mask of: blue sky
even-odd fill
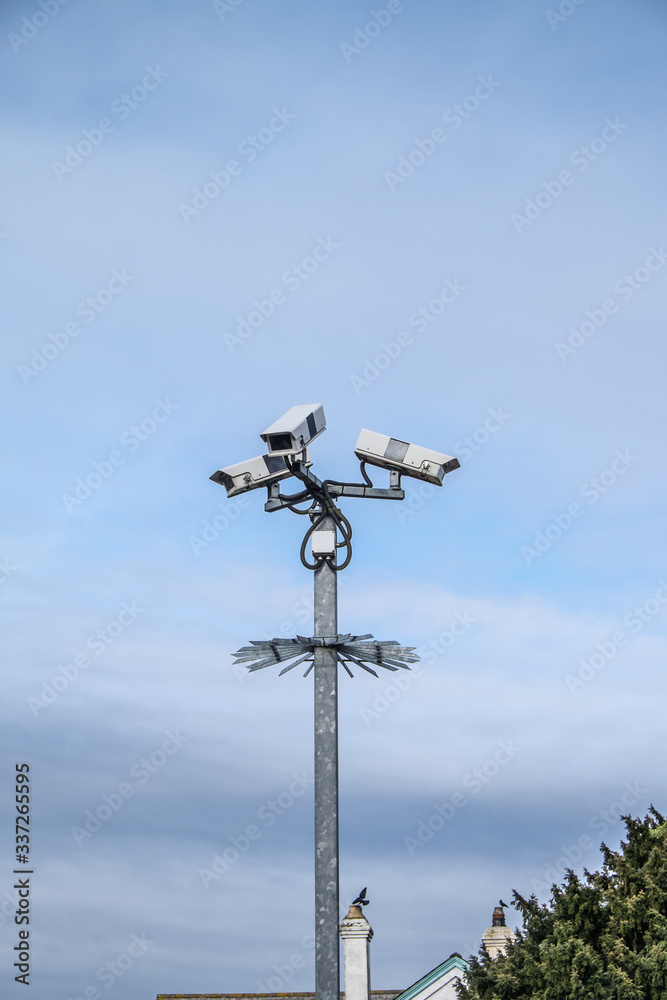
[[[13,845],[13,765],[29,760],[33,786],[33,982],[40,995],[66,1000],[94,989],[115,1000],[167,993],[312,988],[312,691],[299,674],[238,676],[230,654],[250,638],[309,633],[312,576],[297,561],[303,523],[287,513],[266,516],[260,491],[235,504],[207,478],[215,469],[261,453],[260,432],[294,403],[321,401],[329,428],[310,449],[320,478],[355,479],[354,443],[362,426],[460,456],[462,467],[438,490],[407,481],[404,504],[344,502],[355,531],[355,556],[340,581],[340,628],[421,646],[424,661],[402,690],[387,676],[341,678],[341,891],[344,904],[369,885],[373,987],[405,988],[454,952],[475,951],[498,897],[546,890],[566,862],[596,868],[599,842],[619,843],[619,812],[663,808],[665,656],[664,373],[665,223],[663,102],[665,11],[659,2],[454,3],[216,3],[45,2],[4,4],[0,19],[3,148],[0,247],[4,292],[2,393],[5,481],[0,552],[6,650],[3,708],[3,843]],[[1,936],[6,954],[14,947],[12,854],[5,853]],[[249,825],[261,832],[217,878],[207,879],[216,855],[243,845]],[[120,795],[120,805],[88,836],[77,834],[86,818]],[[274,292],[277,304],[246,339],[237,332]],[[323,259],[308,275],[302,268],[317,246]],[[23,995],[7,974],[6,996]]]

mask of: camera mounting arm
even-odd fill
[[[264,510],[270,512],[290,507],[296,502],[301,502],[309,497],[319,503],[324,504],[326,499],[348,497],[400,500],[405,499],[405,492],[401,486],[401,476],[399,470],[390,470],[390,488],[375,488],[367,476],[362,462],[362,474],[367,481],[366,483],[346,483],[329,480],[323,482],[316,477],[300,457],[294,462],[289,463],[292,474],[304,484],[306,497],[303,492],[292,497],[281,494],[279,481],[267,485],[267,499]]]

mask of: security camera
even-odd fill
[[[445,474],[460,467],[459,459],[440,453],[381,434],[363,429],[356,444],[355,453],[359,459],[373,465],[390,470],[396,470],[405,475],[437,485],[442,485]]]
[[[277,420],[260,435],[268,446],[269,454],[273,456],[292,455],[299,453],[326,428],[324,412],[321,404],[307,404],[293,407]]]
[[[262,455],[217,471],[209,479],[225,487],[229,498],[251,490],[270,485],[293,475],[284,456],[272,455]],[[306,450],[306,466],[313,464]]]

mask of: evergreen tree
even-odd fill
[[[623,817],[628,835],[616,853],[602,843],[603,865],[598,873],[585,870],[582,880],[570,869],[562,886],[553,885],[550,905],[540,904],[534,895],[527,899],[514,891],[514,904],[523,916],[523,926],[515,942],[508,945],[507,953],[492,960],[482,946],[479,958],[473,957],[464,983],[458,986],[460,1000],[665,1000],[667,996],[667,820],[652,807],[644,820]]]

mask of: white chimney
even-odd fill
[[[339,928],[341,937],[343,941],[344,961],[344,978],[345,1000],[370,1000],[370,974],[369,943],[373,936],[373,930],[364,916],[360,906],[353,904]]]
[[[493,910],[492,921],[492,926],[486,929],[482,937],[483,943],[490,957],[493,959],[506,952],[508,942],[513,942],[516,936],[512,930],[506,926],[504,911],[502,907],[498,906]]]

